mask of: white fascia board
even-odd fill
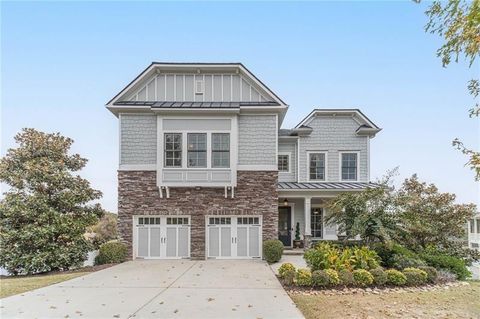
[[[157,164],[120,164],[119,167],[118,171],[156,171],[157,167]]]
[[[117,117],[121,113],[151,113],[151,108],[148,106],[107,106],[106,108]]]
[[[178,113],[181,114],[185,114],[192,115],[196,114],[200,115],[208,113],[221,114],[239,114],[241,109],[235,108],[200,108],[202,109],[196,108],[150,108],[156,114],[170,114],[170,115]]]
[[[347,115],[353,115],[357,116],[361,119],[367,124],[373,127],[373,128],[380,129],[377,125],[376,125],[357,109],[314,109],[311,113],[304,118],[300,123],[295,126],[295,128],[298,128],[303,125],[308,125],[309,122],[317,115],[323,115],[321,114],[328,115],[338,114]]]

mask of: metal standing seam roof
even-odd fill
[[[370,187],[378,187],[379,185],[375,183],[369,182],[333,182],[309,183],[287,182],[279,182],[277,188],[280,190],[353,190],[361,190]]]
[[[242,106],[280,106],[277,102],[273,101],[255,102],[183,102],[161,101],[121,101],[115,103],[115,105],[136,106],[149,106],[153,108],[238,108]]]

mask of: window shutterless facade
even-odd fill
[[[289,155],[287,154],[281,154],[279,155],[278,156],[278,171],[281,172],[289,172]]]
[[[164,133],[164,149],[165,163],[165,167],[182,167],[182,133]]]
[[[212,160],[211,162],[212,168],[230,168],[230,133],[212,133]]]
[[[358,180],[358,153],[350,153],[344,152],[346,153],[341,153],[341,179],[344,181],[354,181]]]
[[[324,153],[309,153],[309,180],[314,181],[324,181],[326,176],[326,154]]]
[[[207,167],[207,134],[203,133],[187,133],[187,162],[189,168],[196,168],[198,167],[203,168]]]

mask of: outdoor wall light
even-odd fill
[[[283,205],[286,206],[288,206],[289,203],[287,199],[284,199]]]

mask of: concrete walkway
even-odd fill
[[[304,318],[283,289],[266,262],[254,260],[220,260],[198,261],[169,260],[155,261],[131,261],[94,273],[57,284],[0,300],[1,308],[1,319],[12,318],[190,318]]]

